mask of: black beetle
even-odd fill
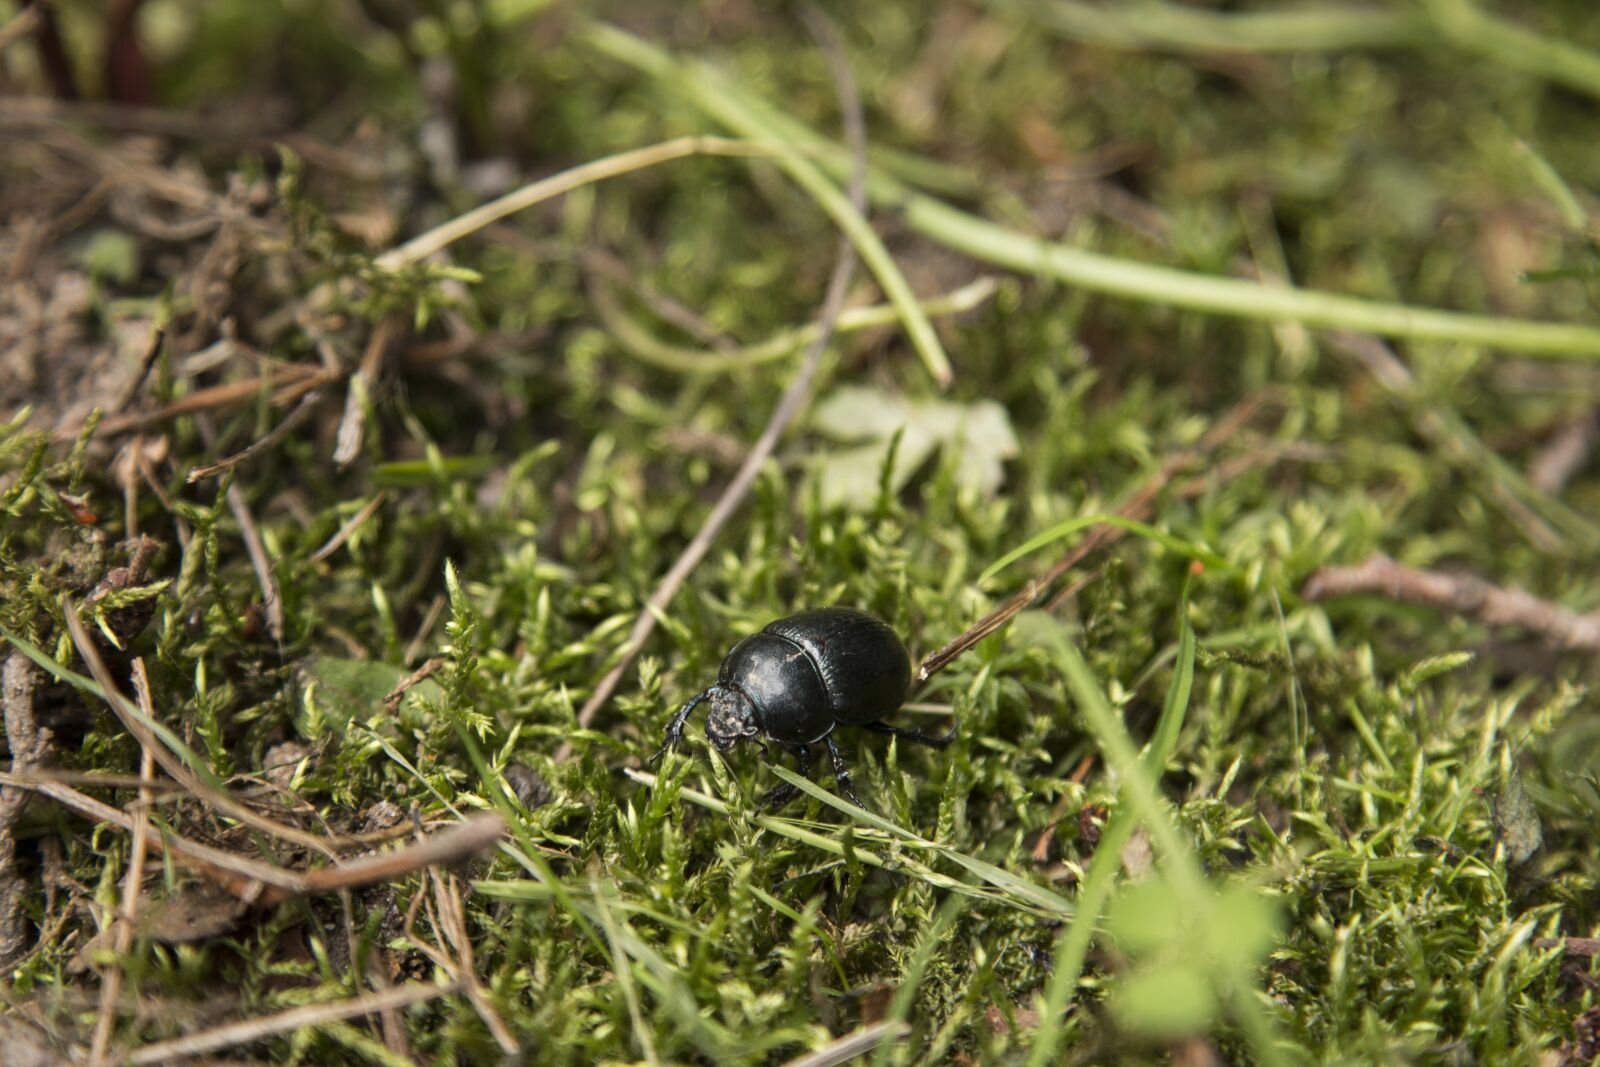
[[[717,683],[688,700],[667,724],[664,745],[651,762],[679,744],[686,723],[695,706],[710,702],[705,735],[718,750],[726,752],[743,740],[755,740],[766,753],[765,740],[774,741],[796,754],[802,776],[810,776],[810,746],[821,741],[827,748],[839,789],[860,807],[851,785],[850,776],[832,733],[837,725],[854,725],[939,748],[949,743],[954,733],[934,736],[885,724],[879,721],[901,707],[909,691],[911,676],[910,656],[892,628],[874,616],[852,608],[832,607],[804,611],[774,622],[735,645],[722,661]],[[773,790],[765,800],[773,807],[789,801],[799,790],[786,784]]]

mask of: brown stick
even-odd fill
[[[475,856],[497,842],[505,833],[504,820],[495,812],[482,812],[406,848],[367,857],[339,866],[300,871],[278,867],[167,832],[149,839],[149,846],[158,852],[171,854],[193,869],[216,882],[248,904],[265,907],[298,896],[356,888],[394,879],[434,864],[450,864]],[[135,819],[126,813],[56,781],[0,772],[0,784],[26,790],[46,797],[87,818],[134,831]]]
[[[298,365],[290,365],[254,378],[222,384],[198,390],[150,412],[135,412],[105,419],[98,426],[100,436],[108,436],[151,425],[184,415],[244,402],[254,397],[263,389],[279,387],[273,398],[275,403],[287,403],[297,399],[305,393],[329,383],[337,376],[322,370]],[[57,432],[53,438],[58,441],[72,441],[81,432],[79,428],[68,428]]]
[[[141,713],[119,689],[80,619],[71,598],[63,597],[63,605],[68,631],[77,650],[102,690],[104,700],[131,735],[144,747],[151,751],[166,773],[215,810],[248,826],[336,858],[335,842],[261,815],[226,792],[209,786],[174,753],[158,740],[141,719]],[[136,660],[135,674],[143,674],[142,661]]]
[[[235,480],[226,488],[225,499],[237,523],[261,591],[270,634],[281,647],[286,631],[286,619],[281,595],[273,568],[272,560],[267,551],[242,488]]]
[[[267,1016],[228,1024],[185,1037],[150,1044],[131,1054],[125,1061],[131,1067],[162,1065],[315,1025],[406,1006],[455,993],[455,985],[436,985],[424,982],[411,982],[372,994],[326,1003],[300,1006]]]
[[[984,616],[946,645],[925,657],[918,669],[916,679],[920,685],[979,642],[1005,625],[1016,615],[1031,605],[1064,574],[1096,550],[1121,539],[1127,532],[1119,527],[1098,525],[1090,528],[1086,537],[1054,564],[1042,578],[1030,580],[1018,593]],[[1114,513],[1126,519],[1143,519],[1151,512],[1155,499],[1177,474],[1191,467],[1220,444],[1237,433],[1259,410],[1266,400],[1265,396],[1255,396],[1242,401],[1227,412],[1195,446],[1170,455],[1152,476],[1126,497]]]
[[[186,477],[186,484],[192,484],[207,477],[223,472],[248,460],[279,442],[301,422],[313,412],[322,399],[321,390],[311,390],[301,397],[297,405],[263,436],[239,451],[218,461],[192,469]]]
[[[721,530],[741,504],[785,429],[798,413],[809,394],[811,384],[842,307],[855,263],[854,249],[847,238],[841,237],[838,256],[818,318],[818,331],[809,344],[794,377],[777,404],[763,432],[699,530],[658,586],[630,632],[619,661],[601,680],[578,714],[578,726],[588,728],[644,647],[656,624],[657,613],[663,613],[686,579],[710,549]],[[849,196],[858,211],[865,209],[865,135],[859,97],[847,64],[841,61],[836,42],[824,37],[824,50],[834,68],[852,160]],[[571,756],[571,742],[563,744],[553,758],[559,762]]]
[[[379,490],[370,501],[359,510],[350,520],[340,527],[330,539],[308,558],[312,562],[321,562],[330,556],[352,536],[356,530],[370,518],[387,498],[387,490]]]
[[[1537,490],[1552,496],[1559,495],[1571,479],[1588,461],[1600,436],[1600,413],[1592,410],[1564,423],[1528,464],[1527,479]]]
[[[1357,565],[1324,567],[1312,574],[1301,593],[1307,600],[1316,601],[1343,596],[1377,594],[1395,600],[1419,604],[1473,619],[1487,626],[1518,626],[1541,636],[1549,646],[1566,651],[1600,651],[1600,611],[1581,614],[1523,591],[1497,586],[1474,576],[1422,570],[1405,566],[1380,553]]]
[[[1554,948],[1561,948],[1565,954],[1577,958],[1592,958],[1600,954],[1600,939],[1579,937],[1560,937],[1558,938],[1538,938],[1533,941],[1534,947],[1543,950]]]
[[[20,790],[0,790],[0,969],[6,972],[28,953],[28,922],[23,899],[32,885],[16,871],[15,856],[16,850],[15,827],[27,802],[28,796]],[[0,680],[0,704],[13,768],[28,770],[42,762],[51,742],[51,731],[38,725],[34,712],[34,694],[39,674],[33,663],[20,651],[14,650],[6,658]]]
[[[347,383],[346,407],[336,434],[336,445],[332,460],[338,468],[348,466],[360,452],[366,415],[372,391],[381,371],[383,363],[402,331],[402,322],[397,315],[391,314],[382,318],[373,329],[359,365]]]
[[[165,330],[158,326],[153,329],[140,363],[140,371],[131,381],[113,407],[113,411],[119,412],[125,409],[134,401],[149,375],[164,346],[165,338]]]
[[[433,675],[449,661],[444,657],[433,657],[405,678],[400,680],[388,694],[383,698],[382,705],[391,714],[397,709],[405,693]]]
[[[154,779],[154,758],[149,748],[142,751],[140,778],[141,783],[138,813],[135,819],[129,864],[125,875],[120,913],[113,918],[114,932],[113,951],[119,958],[127,955],[133,944],[138,914],[148,843],[149,822],[146,816],[151,803],[152,794],[149,785]],[[124,971],[120,961],[108,968],[103,978],[98,1016],[91,1046],[90,1067],[97,1067],[104,1062],[118,1014],[117,1007],[123,983]]]
[[[18,40],[34,32],[43,21],[38,7],[30,6],[25,8],[0,29],[0,54]]]

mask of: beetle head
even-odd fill
[[[709,691],[710,710],[706,721],[705,732],[708,739],[720,752],[726,752],[741,741],[755,738],[761,733],[755,719],[753,706],[747,697],[736,689],[723,686],[714,686]]]

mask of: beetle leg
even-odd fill
[[[853,790],[850,773],[833,737],[830,733],[824,740],[828,751],[835,777],[835,782],[839,790],[853,803],[859,807],[866,807]]]
[[[775,810],[789,803],[800,791],[796,786],[786,782],[771,789],[763,798],[762,803],[765,808]],[[809,745],[785,745],[796,756],[799,774],[809,779],[811,771],[811,754]]]
[[[706,690],[698,694],[685,703],[673,717],[666,727],[663,746],[647,762],[652,765],[657,762],[670,750],[674,748],[680,743],[687,720],[695,707],[708,700],[710,691]]]
[[[948,745],[954,738],[956,731],[955,725],[944,735],[933,735],[880,722],[862,724],[865,729],[887,734],[930,747],[941,749]]]

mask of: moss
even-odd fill
[[[472,63],[474,146],[496,115],[523,116],[493,139],[519,173],[538,174],[707,124],[680,99],[588,50],[559,14],[479,35],[476,8],[429,5],[425,22],[397,35],[348,13],[357,50],[297,15],[203,13],[187,39],[209,62],[170,61],[170,100],[284,87],[297,67],[221,62],[259,38],[314,41],[360,93],[386,86],[372,136],[409,184],[334,180],[319,163],[171,155],[221,189],[229,172],[287,175],[254,201],[260,261],[222,281],[248,340],[285,363],[357,362],[376,318],[398,309],[412,329],[371,392],[363,447],[347,467],[329,460],[344,387],[330,384],[316,414],[221,477],[188,485],[186,472],[256,441],[289,410],[270,398],[161,423],[168,451],[135,495],[138,528],[164,543],[145,580],[102,605],[151,615],[121,655],[145,659],[159,718],[242,791],[263,781],[268,748],[293,739],[310,750],[293,775],[293,817],[355,832],[382,802],[431,816],[496,806],[515,815],[506,848],[472,868],[464,915],[477,970],[506,1025],[537,1062],[780,1062],[891,1012],[914,1026],[888,1062],[1023,1063],[1046,1030],[1067,1062],[1157,1062],[1170,1051],[1114,1000],[1143,964],[1101,940],[1060,1016],[1043,1010],[1061,939],[1106,825],[1128,809],[1126,781],[1085,719],[1048,636],[1063,625],[1135,743],[1155,732],[1179,656],[1179,611],[1198,638],[1193,684],[1158,790],[1207,888],[1247,887],[1279,916],[1271,951],[1246,969],[1260,996],[1226,987],[1199,1029],[1229,1063],[1266,1059],[1256,1024],[1278,1034],[1278,1062],[1539,1062],[1592,1003],[1593,977],[1538,939],[1596,935],[1596,800],[1586,663],[1557,656],[1520,670],[1499,633],[1377,600],[1305,604],[1295,594],[1314,569],[1381,550],[1420,567],[1444,563],[1587,610],[1595,605],[1592,464],[1556,499],[1503,477],[1524,463],[1597,390],[1590,363],[1572,365],[1552,395],[1522,361],[1472,346],[1420,341],[1400,348],[1417,381],[1398,399],[1316,334],[1089,296],[1049,281],[1007,280],[989,304],[939,326],[957,373],[946,400],[1002,404],[1021,447],[992,499],[966,489],[946,454],[860,512],[825,508],[811,475],[830,440],[807,426],[791,434],[592,730],[577,729],[576,709],[619,654],[630,625],[730,475],[729,459],[757,437],[794,364],[782,359],[713,376],[674,373],[632,358],[591,307],[582,256],[600,248],[625,265],[631,313],[667,341],[695,343],[685,319],[664,320],[659,297],[690,307],[719,338],[755,344],[812,316],[836,242],[815,206],[762,161],[694,159],[586,190],[453,247],[453,267],[380,278],[348,216],[391,208],[417,233],[478,196],[407,155],[429,106],[408,51]],[[1297,284],[1413,304],[1586,323],[1594,312],[1581,283],[1507,284],[1517,270],[1594,262],[1513,150],[1521,137],[1575,190],[1600,187],[1584,101],[1496,63],[1464,64],[1441,40],[1400,52],[1207,57],[1073,45],[980,6],[838,12],[869,110],[870,139],[966,181],[974,211],[1116,254],[1220,273],[1276,257]],[[1068,576],[1105,568],[1050,619],[1030,613],[938,674],[904,718],[954,714],[958,739],[940,754],[844,737],[863,797],[914,841],[807,796],[773,820],[756,806],[776,777],[749,752],[718,760],[692,741],[651,789],[636,776],[676,703],[704,686],[736,638],[802,605],[849,602],[887,617],[919,655],[943,644],[1050,562],[1058,544],[980,582],[985,567],[1042,529],[1114,507],[1248,395],[1262,410],[1155,500],[1148,522],[1221,561],[1196,579],[1183,555],[1134,534]],[[73,668],[61,612],[131,557],[111,433],[51,445],[19,423],[0,434],[0,626]],[[163,1006],[117,1025],[127,1044],[350,992],[351,945],[340,909],[318,900],[260,912],[226,936],[173,945],[142,936],[125,960],[127,1002]],[[113,903],[130,844],[122,834],[62,821],[23,851],[65,878],[26,901],[41,938],[9,982],[58,1035],[84,1041],[91,981],[66,967],[94,930],[80,896]],[[720,57],[746,86],[824,130],[837,123],[826,70],[776,10],[687,11],[662,20],[656,39]],[[824,363],[818,395],[846,383],[931,399],[933,384],[893,329],[846,335]],[[401,978],[435,973],[397,925],[425,885],[417,876],[350,900],[356,954]],[[77,718],[52,755],[61,770],[137,774],[139,750],[84,694],[53,684],[42,699]],[[466,998],[408,1008],[401,1025],[420,1062],[495,1062],[499,1048]],[[240,1054],[312,1064],[385,1059],[380,1032],[357,1020],[257,1042]],[[875,218],[919,294],[951,289],[978,271],[882,213]],[[1522,782],[1545,844],[1513,865],[1493,799]],[[270,556],[285,632],[274,639],[228,485],[237,488]],[[162,814],[177,828],[248,852],[261,848],[184,800]],[[313,79],[294,89],[294,123],[326,130],[336,89]],[[1229,913],[1189,901],[1176,937],[1223,944]],[[226,377],[186,378],[170,353],[152,371],[152,406]],[[149,311],[170,280],[109,273],[107,294]],[[313,329],[271,322],[327,282]],[[434,655],[441,669],[387,707],[388,690]],[[216,330],[180,298],[171,336]],[[159,273],[158,240],[143,235],[132,261]],[[145,891],[170,896],[192,877],[173,867]],[[1562,14],[1579,38],[1594,20],[1576,3]],[[372,506],[331,554],[317,550]]]

